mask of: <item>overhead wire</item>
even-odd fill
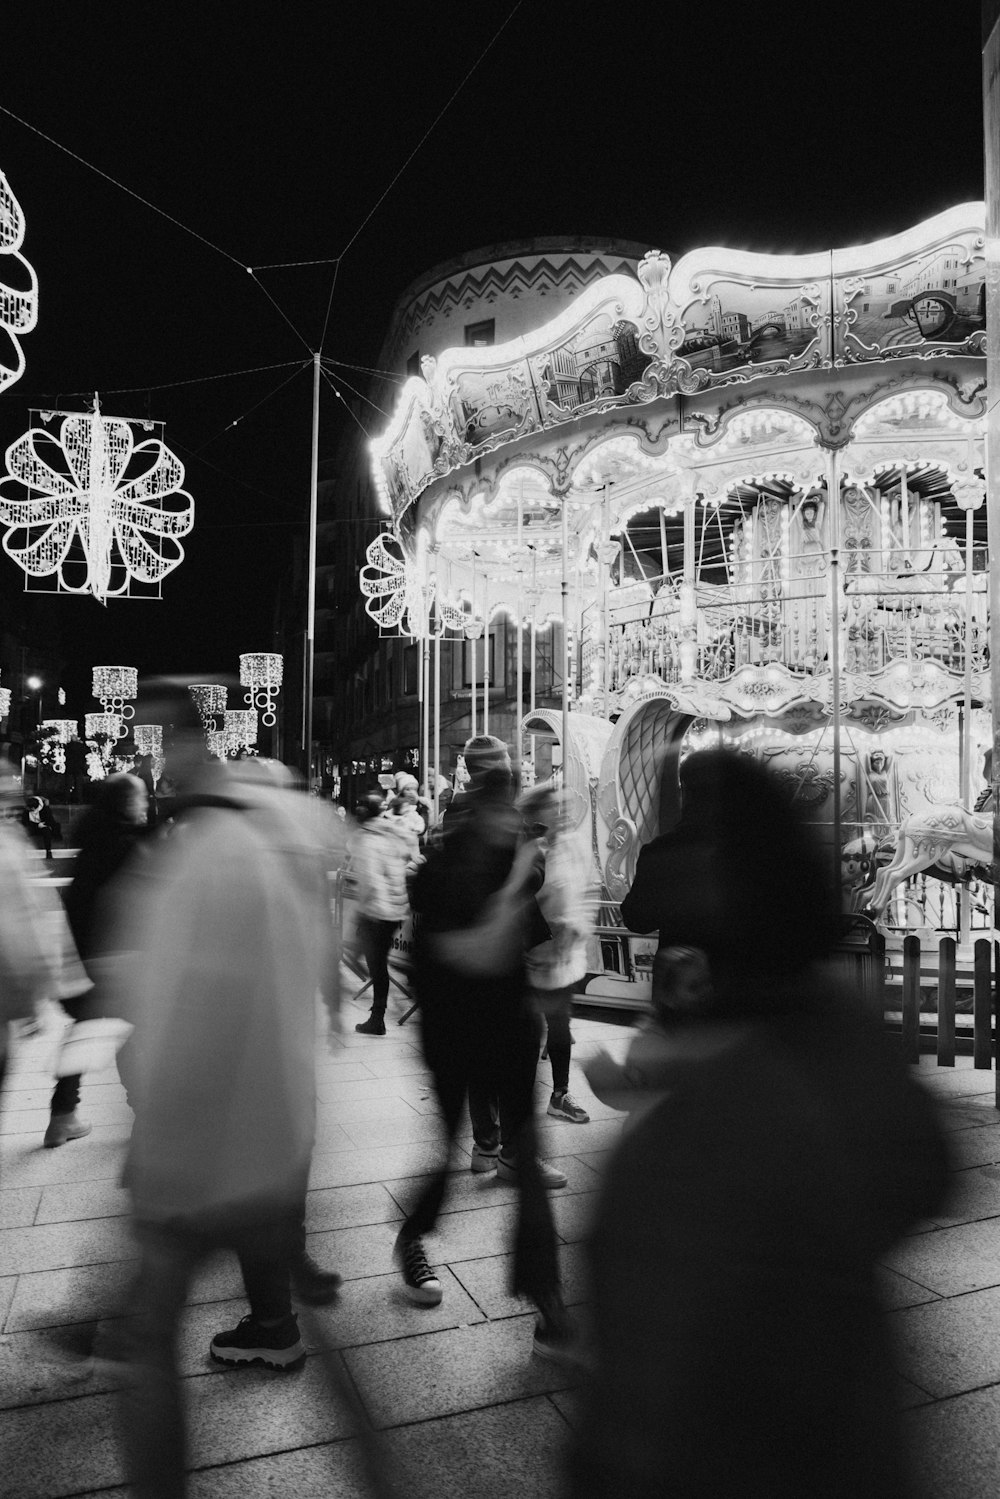
[[[522,4],[524,0],[515,0],[515,3],[505,19],[463,77],[446,102],[430,124],[347,242],[336,259],[331,289],[319,345],[321,352],[326,337],[340,263],[401,177],[471,77],[491,50]]]
[[[346,386],[350,391],[360,399],[364,401],[382,416],[389,420],[390,413],[374,401],[362,391],[358,389],[342,374],[337,373],[336,378],[341,384]]]
[[[201,444],[199,448],[194,450],[196,454],[238,425],[294,380],[296,376],[311,365],[312,361],[302,361],[288,377],[225,427]]]
[[[370,440],[371,435],[349,403],[345,400],[340,390],[334,383],[329,373],[324,369],[321,362],[320,370],[324,379],[334,394],[342,403],[362,432],[366,439]]]

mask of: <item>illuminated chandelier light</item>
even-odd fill
[[[200,683],[190,685],[188,690],[199,714],[206,736],[215,730],[214,717],[226,711],[227,691],[225,685]]]
[[[138,694],[137,669],[123,666],[95,666],[92,675],[92,695],[100,701],[104,714],[115,716],[120,722],[119,739],[128,734],[128,722],[134,718],[135,709],[130,700],[134,700]]]
[[[249,689],[244,697],[248,707],[262,711],[261,723],[272,728],[276,722],[274,702],[283,682],[283,657],[278,653],[246,653],[240,655],[240,684]]]
[[[85,714],[85,737],[88,741],[95,740],[100,734],[116,740],[126,736],[127,730],[120,716],[112,712],[102,712]]]
[[[206,740],[209,753],[221,759],[227,758],[226,736],[224,731],[208,728],[206,732]]]
[[[56,591],[91,594],[101,601],[154,587],[185,558],[179,539],[193,529],[194,501],[182,487],[185,468],[158,436],[136,443],[129,420],[102,416],[96,395],[92,412],[65,414],[57,435],[33,426],[6,450],[7,473],[0,480],[0,520],[10,527],[3,539],[3,548],[30,578],[54,577]],[[42,422],[56,414],[41,412]],[[175,508],[164,508],[171,498]]]
[[[248,750],[256,745],[258,736],[258,723],[256,709],[246,709],[228,710],[223,713],[224,723],[222,733],[226,754],[236,754],[241,750]]]
[[[30,332],[37,324],[38,287],[37,276],[33,268],[20,252],[24,237],[24,219],[22,211],[4,175],[0,171],[0,265],[4,270],[18,266],[17,280],[21,282],[27,281],[27,288],[11,286],[4,275],[0,275],[0,327],[7,333],[10,347],[14,350],[15,362],[12,366],[0,360],[0,391],[16,382],[26,366],[18,335]]]
[[[11,704],[11,689],[0,687],[0,719],[8,717]]]
[[[150,755],[154,788],[162,775],[165,764],[163,752],[163,726],[156,724],[134,725],[133,738],[139,756]]]

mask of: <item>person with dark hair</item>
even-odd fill
[[[32,841],[42,845],[46,862],[53,862],[53,840],[61,836],[61,827],[54,814],[48,798],[38,795],[27,796],[26,804],[22,817],[22,825]]]
[[[78,849],[73,868],[73,877],[63,896],[69,926],[84,968],[95,988],[77,995],[60,998],[61,1006],[73,1020],[94,1018],[106,1008],[103,960],[108,954],[108,912],[105,908],[106,889],[132,855],[146,827],[147,802],[144,784],[131,774],[118,773],[96,784],[92,803],[80,820],[75,833]],[[90,1134],[92,1126],[77,1117],[81,1077],[65,1076],[57,1078],[50,1105],[50,1118],[43,1144],[52,1149]],[[118,1062],[127,1071],[129,1051]]]
[[[899,1499],[908,1491],[896,1418],[890,1350],[875,1281],[877,1264],[907,1227],[937,1210],[948,1170],[945,1143],[930,1100],[912,1079],[877,1017],[860,1016],[825,963],[836,931],[832,867],[775,778],[743,754],[715,751],[691,756],[682,769],[682,810],[678,826],[643,849],[622,916],[633,930],[659,929],[657,996],[661,1042],[647,1081],[661,1099],[626,1133],[608,1165],[588,1244],[594,1311],[594,1356],[572,1458],[572,1499],[652,1499],[666,1490],[687,1496],[747,1495],[755,1499],[847,1498],[859,1494]]]
[[[554,1226],[535,1146],[534,1081],[538,1052],[538,1024],[527,1002],[524,965],[542,860],[537,844],[524,838],[523,821],[513,805],[514,783],[506,744],[485,734],[471,739],[464,748],[471,785],[449,810],[439,839],[415,874],[410,899],[420,917],[416,939],[414,982],[420,1007],[425,1058],[433,1075],[449,1149],[459,1129],[467,1094],[499,1099],[505,1150],[495,1164],[501,1175],[518,1183],[519,1219],[515,1240],[513,1291],[531,1297],[539,1311],[533,1351],[550,1359],[571,1355],[572,1332],[562,1300]],[[422,1239],[437,1223],[447,1184],[447,1152],[437,1172],[428,1178],[397,1237],[395,1252],[407,1295],[416,1303],[434,1305],[441,1301],[441,1284],[428,1265]],[[565,1185],[566,1177],[548,1167],[548,1185]]]

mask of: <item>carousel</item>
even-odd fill
[[[707,247],[672,262],[650,250],[633,278],[614,275],[589,287],[553,321],[505,346],[451,349],[407,381],[388,429],[373,446],[374,473],[387,521],[360,581],[374,619],[422,643],[422,765],[441,766],[441,645],[479,640],[482,678],[471,686],[470,730],[509,736],[524,779],[554,770],[562,776],[601,900],[588,997],[632,996],[647,979],[653,942],[626,934],[616,913],[642,846],[676,817],[679,761],[694,748],[726,743],[771,765],[822,832],[843,887],[845,910],[871,910],[893,941],[912,931],[971,937],[992,926],[988,578],[984,471],[985,373],[984,206],[968,203],[879,243],[788,258]],[[561,702],[535,702],[540,654],[555,662]],[[491,669],[509,682],[509,717],[500,722],[489,679]]]

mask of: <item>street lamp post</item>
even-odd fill
[[[36,734],[41,724],[41,698],[43,682],[38,676],[33,675],[25,679],[24,685],[34,696],[33,730]],[[26,765],[28,734],[26,722],[22,724],[21,793],[26,793]],[[40,771],[36,770],[36,795],[38,791]]]

